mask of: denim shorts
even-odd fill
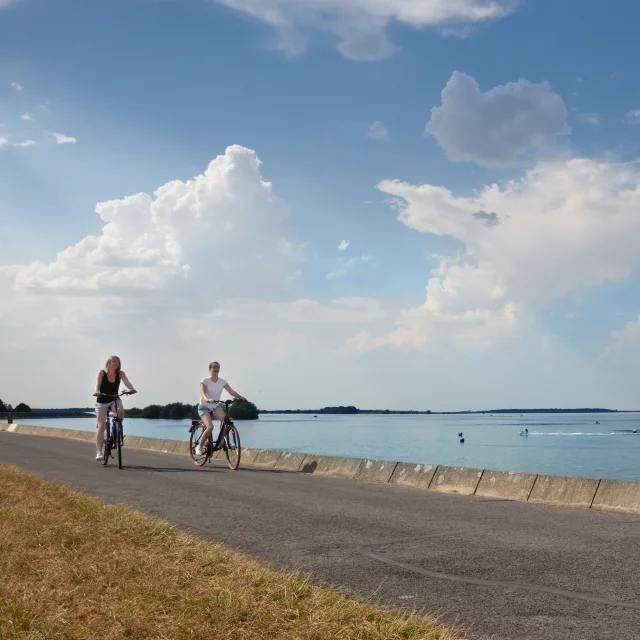
[[[203,415],[208,413],[213,414],[215,410],[219,409],[217,408],[222,408],[223,406],[221,402],[217,402],[213,408],[209,408],[208,406],[201,404],[199,404],[197,410],[199,415]]]

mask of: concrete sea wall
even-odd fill
[[[640,481],[570,477],[401,462],[338,457],[275,450],[244,448],[242,452],[241,465],[269,467],[286,471],[322,475],[349,479],[363,483],[387,484],[424,490],[497,499],[513,500],[562,506],[586,508],[624,513],[640,513]],[[95,437],[95,432],[18,424],[0,424],[0,430],[24,434],[76,439],[91,443]],[[127,436],[125,447],[184,455],[189,455],[189,443],[180,441]],[[214,457],[219,460],[225,456],[221,450]]]

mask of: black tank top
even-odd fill
[[[117,395],[119,391],[120,381],[120,370],[116,374],[116,378],[115,382],[109,382],[106,371],[104,374],[101,381],[99,390],[102,394]],[[106,396],[100,395],[97,400],[98,402],[103,403],[109,403],[113,401],[113,398]]]

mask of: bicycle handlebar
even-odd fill
[[[237,398],[231,398],[233,399],[222,400],[218,400],[219,403],[224,404],[227,406],[236,402],[241,402],[241,400]]]
[[[132,395],[138,392],[136,391],[125,390],[117,394],[110,394],[104,393],[94,394],[94,396],[99,397],[106,397],[114,399],[126,395]]]

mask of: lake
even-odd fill
[[[640,479],[640,413],[570,414],[386,415],[301,415],[262,414],[258,421],[236,421],[245,447],[281,449],[330,455],[541,473],[606,478]],[[190,421],[125,419],[125,434],[187,441]],[[23,423],[91,431],[95,426],[95,418],[81,418],[21,419]],[[462,431],[466,440],[462,445],[457,436]],[[526,428],[530,431],[527,437],[518,435]]]

